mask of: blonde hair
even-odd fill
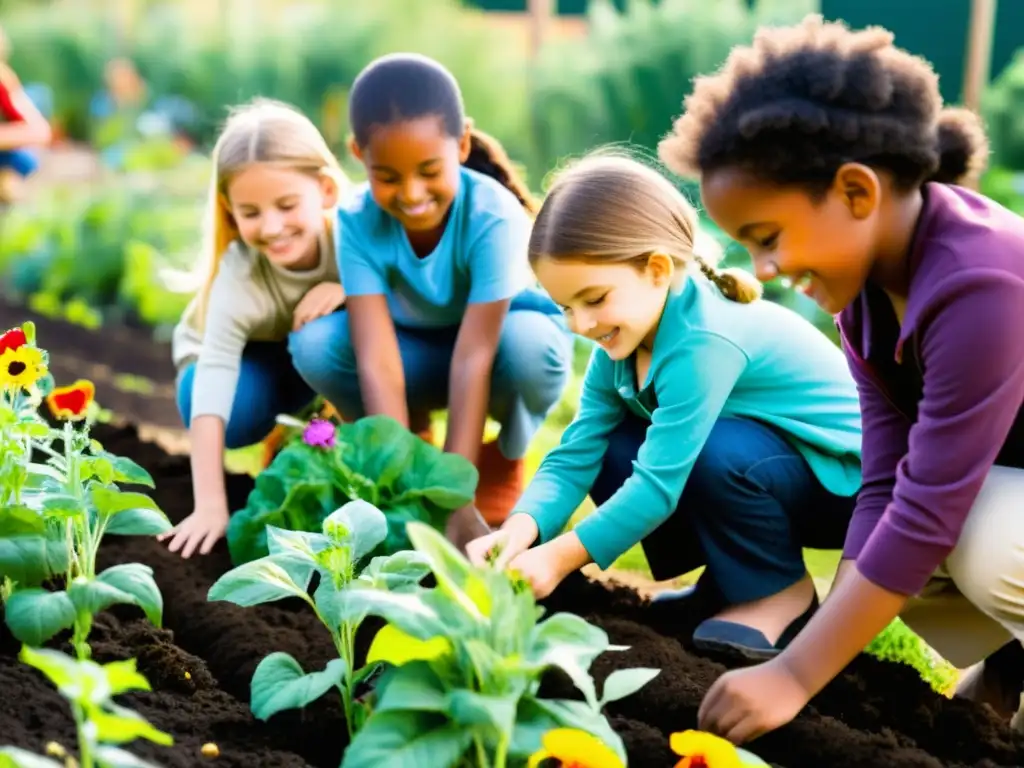
[[[209,295],[225,251],[240,235],[230,212],[227,189],[231,180],[241,172],[255,164],[268,164],[318,176],[325,175],[333,179],[342,193],[348,185],[348,180],[319,130],[305,115],[283,102],[261,98],[233,109],[214,147],[212,156],[214,171],[209,190],[200,263],[195,277],[200,281],[195,304],[194,324],[201,331],[204,326]],[[327,215],[325,225],[333,238],[333,219]]]
[[[741,269],[717,269],[717,257],[695,253],[696,245],[708,241],[699,231],[697,213],[677,188],[657,170],[629,157],[611,154],[595,153],[573,165],[556,177],[537,216],[529,246],[531,265],[541,258],[631,264],[642,268],[651,255],[657,253],[669,256],[682,272],[696,267],[728,299],[747,304],[762,295],[761,285],[751,273]]]

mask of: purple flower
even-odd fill
[[[308,445],[326,449],[333,448],[336,443],[336,431],[334,425],[329,421],[321,419],[312,419],[304,429],[302,437],[303,441]]]

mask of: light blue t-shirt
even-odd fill
[[[603,569],[661,525],[674,512],[691,471],[715,422],[721,417],[744,417],[771,425],[801,453],[823,486],[837,495],[853,496],[861,484],[861,422],[857,389],[841,351],[813,325],[793,311],[763,299],[746,305],[727,299],[703,277],[692,276],[679,291],[670,292],[655,338],[647,381],[637,387],[635,360],[613,361],[602,348],[595,349],[584,380],[577,416],[565,431],[559,445],[547,455],[513,512],[534,516],[543,542],[558,536],[594,483],[608,445],[608,436],[629,412],[650,422],[631,475],[622,487],[574,529],[594,562]]]
[[[434,251],[421,259],[414,251],[400,222],[378,206],[365,182],[339,208],[340,247],[339,256],[342,283],[348,296],[386,294],[391,316],[396,325],[417,328],[451,327],[460,324],[468,304],[491,302],[514,298],[533,283],[526,253],[532,225],[529,215],[512,192],[490,177],[462,166],[458,192],[452,204],[445,230]]]

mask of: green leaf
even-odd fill
[[[473,502],[479,480],[479,473],[474,464],[460,455],[446,452],[417,438],[412,457],[396,486],[396,492],[392,502],[397,505],[414,501],[421,504],[426,501],[450,512]]]
[[[355,472],[369,479],[380,489],[389,490],[403,474],[411,462],[416,442],[424,443],[396,420],[387,416],[375,415],[361,418],[354,422],[342,424],[338,431],[338,440],[342,444],[345,464]]]
[[[110,745],[98,745],[94,751],[95,757],[101,768],[161,768],[156,764],[146,761],[125,750]]]
[[[622,699],[634,693],[647,684],[659,674],[661,670],[652,668],[631,668],[629,669],[619,669],[609,674],[604,683],[600,704],[602,708],[608,703]]]
[[[41,671],[54,686],[62,690],[70,688],[78,683],[84,666],[74,658],[56,650],[48,649],[39,649],[24,645],[19,653],[19,659],[24,663]]]
[[[446,635],[449,630],[437,612],[424,601],[421,593],[393,593],[351,585],[337,592],[329,581],[322,581],[315,594],[316,605],[321,614],[336,627],[345,622],[361,622],[364,617],[370,615],[379,616],[417,639],[426,640],[439,635]]]
[[[385,624],[376,634],[367,653],[366,663],[385,662],[397,666],[418,660],[429,661],[451,652],[452,646],[448,638],[442,635],[425,640],[420,640],[409,635],[391,624]]]
[[[137,563],[129,563],[110,567],[97,576],[97,582],[111,586],[130,598],[126,601],[136,605],[144,611],[150,623],[157,627],[162,627],[163,598],[153,576],[152,567]]]
[[[115,455],[103,450],[99,455],[111,463],[114,470],[114,481],[116,482],[154,487],[154,482],[150,473],[130,458]]]
[[[409,523],[407,530],[410,539],[417,550],[426,556],[441,591],[457,603],[467,615],[475,619],[481,619],[491,614],[491,602],[486,583],[481,571],[477,569],[438,531],[422,523]]]
[[[504,696],[484,695],[468,689],[457,689],[449,692],[447,699],[447,711],[454,722],[463,726],[475,727],[480,726],[494,728],[503,733],[511,733],[514,724],[519,697],[516,693]]]
[[[83,501],[74,496],[67,494],[53,494],[48,496],[42,501],[41,510],[45,516],[63,520],[84,516],[87,512]]]
[[[398,667],[389,668],[381,676],[375,686],[378,696],[378,701],[375,708],[376,712],[416,710],[443,713],[448,708],[445,685],[427,661],[413,661]]]
[[[64,764],[56,761],[16,747],[0,747],[0,768],[64,768]]]
[[[114,515],[135,509],[144,509],[160,511],[155,502],[148,496],[142,493],[121,491],[115,488],[93,486],[90,490],[90,496],[92,504],[100,515],[105,517]]]
[[[61,539],[39,536],[14,536],[7,538],[0,538],[0,573],[21,585],[38,585],[51,576],[65,571],[67,567],[67,548]]]
[[[161,510],[137,508],[122,512],[111,518],[104,529],[104,534],[132,536],[152,536],[169,531],[173,528],[169,520]]]
[[[6,602],[6,623],[13,635],[20,641],[34,647],[39,647],[59,632],[72,626],[76,618],[75,606],[66,592],[51,592],[36,588],[16,590]]]
[[[27,535],[38,535],[44,533],[46,526],[44,518],[34,510],[24,505],[13,505],[0,508],[0,537],[9,537]]]
[[[107,485],[113,482],[115,473],[113,465],[110,461],[100,457],[83,458],[80,463],[80,479],[83,482],[95,477],[102,485]]]
[[[429,766],[433,768],[450,768],[457,766],[472,740],[471,731],[451,723],[442,715],[411,711],[374,712],[344,752],[341,768],[406,768],[410,766]]]
[[[360,573],[358,580],[378,589],[383,589],[394,592],[406,591],[416,587],[430,571],[430,564],[423,554],[414,550],[404,550],[391,555],[374,557]]]
[[[322,551],[330,546],[330,541],[321,534],[312,532],[287,530],[272,526],[267,526],[267,542],[270,555],[292,555],[307,561],[312,565],[316,562],[316,553]]]
[[[322,529],[324,534],[338,543],[344,542],[350,549],[353,562],[357,561],[376,548],[388,535],[388,522],[383,512],[368,502],[361,500],[355,500],[347,503],[331,514],[324,520]]]
[[[222,600],[246,607],[293,597],[308,599],[307,593],[299,587],[285,569],[270,556],[262,559],[244,564],[222,575],[211,587],[208,594],[208,600],[215,601]]]
[[[137,671],[137,663],[135,659],[126,659],[128,660],[110,662],[103,665],[103,671],[111,690],[112,696],[131,691],[147,691],[151,690],[150,684],[145,677]]]
[[[289,709],[301,709],[316,700],[333,687],[341,687],[346,674],[346,663],[341,659],[332,659],[322,671],[306,674],[296,660],[287,653],[275,652],[264,658],[255,670],[251,683],[251,709],[255,718],[266,721],[274,714]]]
[[[557,699],[526,699],[521,703],[517,716],[517,726],[513,738],[513,748],[509,751],[519,755],[525,754],[519,751],[524,741],[528,743],[531,738],[528,731],[519,731],[519,723],[545,723],[544,732],[553,727],[575,728],[592,734],[610,748],[625,762],[626,758],[625,747],[620,736],[613,730],[607,718],[601,713],[582,701]],[[536,746],[531,747],[531,752],[539,746],[539,735]]]
[[[114,744],[125,744],[139,738],[143,738],[164,746],[173,745],[173,738],[168,734],[157,729],[140,715],[132,710],[116,705],[109,705],[109,711],[95,710],[90,717],[91,724],[95,727],[98,741]]]
[[[608,648],[608,638],[605,632],[577,615],[568,613],[558,613],[538,624],[532,631],[527,661],[540,667],[556,666],[562,669],[584,695],[588,703],[595,709],[599,708],[594,682],[588,670],[594,659]]]

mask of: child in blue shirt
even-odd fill
[[[700,648],[733,648],[756,658],[777,654],[818,606],[814,586],[803,562],[801,547],[841,548],[860,482],[860,424],[856,389],[839,348],[797,313],[760,298],[759,283],[742,270],[719,270],[694,252],[696,213],[666,177],[636,161],[598,155],[581,162],[558,178],[538,215],[528,253],[541,284],[565,312],[574,331],[598,343],[583,384],[578,414],[539,470],[501,530],[469,543],[467,553],[478,564],[496,550],[499,564],[520,571],[542,599],[567,575],[592,561],[606,569],[629,548],[641,542],[655,579],[668,579],[706,564],[704,576],[719,594],[721,610],[697,627],[693,640]],[[561,531],[589,491],[597,509],[567,533]]]
[[[534,203],[495,141],[475,130],[464,114],[459,86],[449,72],[427,57],[401,54],[383,57],[370,64],[354,81],[349,100],[353,155],[363,163],[370,178],[339,209],[341,275],[347,294],[347,309],[310,323],[290,342],[294,363],[307,382],[330,401],[345,418],[384,413],[421,432],[432,410],[448,409],[445,450],[464,455],[482,470],[476,505],[487,521],[500,524],[522,489],[523,458],[529,442],[566,385],[571,363],[572,341],[557,306],[533,285],[526,252]],[[488,414],[502,426],[497,441],[481,444]]]

